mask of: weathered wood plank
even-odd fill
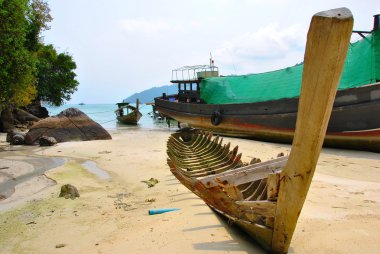
[[[274,228],[274,224],[275,218],[273,217],[266,217],[265,222],[266,226],[270,228]]]
[[[250,182],[261,179],[266,178],[269,174],[282,169],[286,165],[287,157],[282,157],[270,161],[254,164],[228,171],[223,174],[218,174],[217,179],[215,176],[211,176],[200,178],[198,179],[207,187],[211,187],[223,184],[239,185],[248,182]]]
[[[248,207],[253,211],[251,212],[257,215],[261,215],[267,217],[273,217],[275,216],[276,202],[266,201],[236,201],[236,204]]]
[[[343,68],[350,40],[353,24],[353,18],[351,12],[346,8],[341,8],[318,13],[313,16],[308,33],[302,80],[302,85],[297,118],[295,134],[288,162],[281,174],[280,181],[280,189],[278,197],[271,253],[283,253],[287,252],[313,176],[325,135],[333,104]]]
[[[279,189],[279,185],[280,175],[279,173],[273,173],[275,174],[270,174],[268,175],[267,184],[267,199],[271,201],[273,201],[277,200],[278,193]]]

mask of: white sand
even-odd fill
[[[18,187],[13,198],[0,202],[0,253],[230,253],[265,253],[235,227],[230,226],[201,200],[183,186],[172,176],[166,163],[166,142],[170,132],[166,131],[147,131],[129,130],[112,133],[113,140],[101,141],[61,143],[54,147],[34,149],[35,153],[46,156],[60,156],[69,158],[65,165],[49,171],[46,175],[57,182],[57,185],[43,188],[37,184],[25,184],[21,191],[38,192],[25,199]],[[311,187],[291,243],[290,253],[377,253],[380,248],[380,173],[380,154],[332,149],[323,149]],[[252,157],[260,157],[263,161],[276,157],[279,152],[289,153],[290,145],[273,144],[230,138],[224,138],[234,145],[238,145],[243,155],[243,161],[249,162]],[[73,200],[58,198],[60,186],[67,183],[75,185],[81,194],[80,198]],[[110,179],[102,179],[80,166],[87,160],[95,162],[98,167],[110,175]],[[182,210],[149,217],[148,209],[174,207]],[[152,177],[161,181],[154,187],[149,189],[143,181]],[[147,199],[155,199],[155,202],[146,202]],[[65,245],[61,248],[55,248],[59,244]]]

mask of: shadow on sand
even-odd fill
[[[262,254],[266,253],[263,249],[250,238],[246,233],[236,226],[228,222],[228,220],[224,217],[215,212],[214,213],[215,215],[220,223],[220,224],[189,228],[182,231],[187,232],[192,232],[196,233],[196,231],[204,230],[223,227],[227,230],[227,233],[233,238],[230,240],[216,241],[211,238],[204,239],[204,242],[198,242],[193,244],[195,250],[212,251],[224,251],[222,252],[237,251],[258,254]],[[198,215],[205,215],[205,213],[197,214]]]

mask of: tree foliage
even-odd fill
[[[28,21],[25,15],[28,9],[27,0],[4,0],[0,2],[0,45],[0,107],[10,103],[17,105],[25,105],[31,102],[34,98],[36,94],[36,89],[35,85],[36,81],[35,72],[35,60],[32,54],[25,48],[26,36],[28,25]],[[20,91],[28,91],[28,93],[22,92]]]
[[[31,51],[37,51],[40,44],[40,33],[44,30],[50,29],[48,23],[52,21],[52,18],[50,14],[50,9],[47,3],[41,0],[34,0],[29,3],[29,9],[28,7],[27,17],[29,24],[27,28],[26,43],[26,47]]]
[[[77,90],[78,82],[75,78],[77,76],[74,72],[76,65],[72,58],[73,57],[66,53],[57,53],[57,52],[52,45],[42,45],[38,53],[37,69],[38,75],[37,92],[38,90],[38,99],[46,101],[53,105],[58,106],[63,104],[65,100],[70,100],[72,93]]]
[[[74,71],[77,66],[70,55],[66,53],[57,53],[52,45],[44,45],[41,41],[40,33],[44,30],[49,29],[48,24],[52,19],[48,5],[44,0],[0,0],[0,110],[10,105],[15,106],[24,106],[30,104],[33,99],[41,99],[46,100],[54,105],[59,105],[63,104],[65,100],[69,100],[71,95],[76,89],[78,83],[75,79],[75,75]]]

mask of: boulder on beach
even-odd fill
[[[9,132],[15,128],[14,122],[14,118],[11,110],[9,109],[5,109],[0,112],[0,130],[4,132]]]
[[[36,122],[37,122],[41,119],[24,110],[20,109],[15,109],[13,112],[15,119],[21,123]]]
[[[42,106],[41,101],[37,100],[35,101],[34,101],[29,105],[27,107],[27,111],[33,115],[39,118],[45,118],[49,117],[49,113],[47,109],[45,109],[47,108]]]
[[[4,132],[8,132],[7,133],[16,129],[21,130],[29,128],[34,122],[38,122],[40,119],[37,117],[24,110],[20,109],[15,109],[7,108],[0,112],[0,131]]]
[[[26,135],[25,140],[25,144],[30,145],[37,144],[42,136],[54,137],[57,142],[77,141],[100,140],[112,139],[110,134],[99,124],[94,121],[77,108],[68,108],[57,115],[41,120],[32,126]]]
[[[70,184],[66,184],[61,186],[61,191],[59,197],[63,197],[67,199],[70,198],[70,199],[74,199],[78,197],[80,197],[80,195],[76,187]]]
[[[8,142],[12,145],[20,145],[24,144],[25,136],[26,134],[22,132],[18,131],[15,129],[12,130],[7,133],[6,140],[6,142]]]
[[[56,144],[57,144],[57,142],[55,138],[54,137],[42,136],[41,136],[39,140],[39,145],[42,146],[52,146]]]
[[[24,132],[22,132],[16,129],[12,129],[14,130],[9,131],[6,136],[6,142],[8,142],[12,145],[23,145],[25,143],[25,139],[26,133]]]

